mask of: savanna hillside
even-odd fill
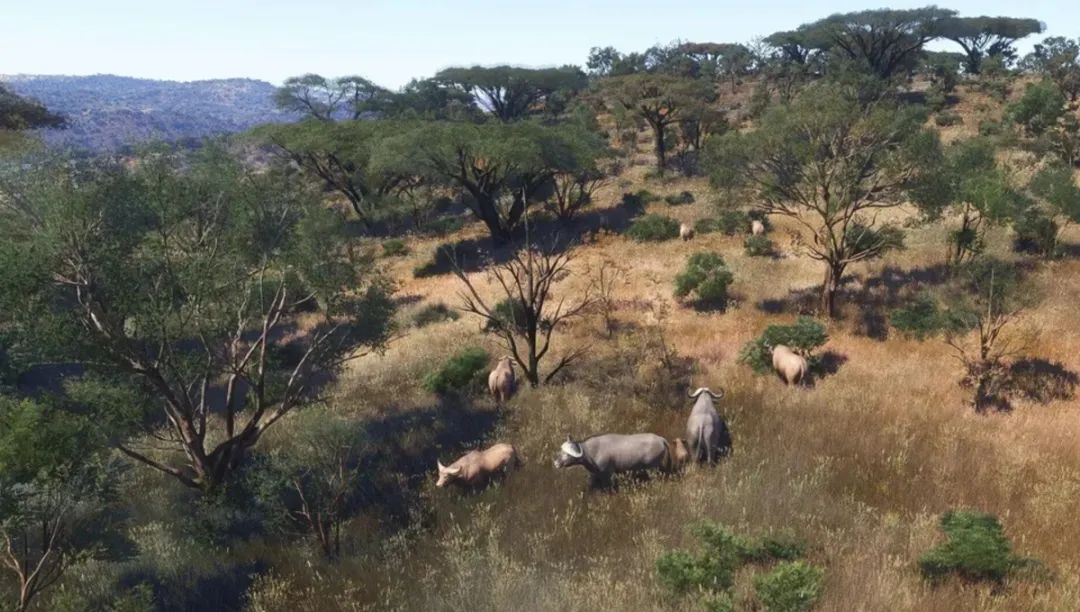
[[[1080,307],[1080,191],[1077,186],[1079,41],[1046,39],[1021,61],[1011,43],[1043,29],[1030,19],[968,19],[931,8],[838,15],[746,45],[679,43],[635,53],[594,49],[587,69],[453,68],[390,93],[361,78],[292,78],[276,95],[281,108],[309,115],[301,124],[265,127],[193,152],[160,147],[133,158],[62,163],[33,153],[6,167],[0,186],[4,241],[0,242],[0,472],[4,604],[16,609],[207,610],[445,609],[1064,610],[1080,608],[1080,535],[1072,527],[1080,489],[1080,418],[1075,397]],[[607,431],[683,437],[693,387],[726,391],[716,405],[733,433],[733,453],[718,464],[591,489],[584,470],[551,467],[561,442]],[[435,488],[436,464],[499,441],[513,443],[525,462],[505,477],[480,489]],[[779,338],[809,358],[809,379],[790,387],[772,373],[762,344]],[[485,393],[488,368],[508,352],[517,360],[517,393],[502,407]],[[4,94],[9,131],[61,121],[41,106]],[[932,39],[963,41],[963,55],[923,51]]]

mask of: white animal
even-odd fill
[[[803,357],[784,345],[777,345],[771,349],[773,368],[784,380],[789,385],[799,384],[804,381],[808,368],[807,360]]]
[[[489,391],[495,399],[497,404],[504,404],[507,400],[516,391],[516,380],[513,367],[514,362],[511,356],[504,356],[497,363],[495,367],[490,373],[488,379],[488,383]]]
[[[759,220],[756,219],[751,221],[751,235],[765,235],[765,227],[763,223]]]
[[[682,240],[687,241],[694,237],[694,231],[693,227],[686,223],[681,223],[679,230],[679,235]]]

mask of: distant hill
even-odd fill
[[[50,110],[65,116],[69,127],[61,130],[42,130],[41,134],[49,144],[94,151],[116,151],[149,141],[180,141],[245,130],[259,124],[295,120],[294,116],[277,110],[273,101],[274,86],[267,82],[249,79],[228,79],[185,82],[163,81],[108,75],[78,76],[22,75],[0,75],[0,79],[18,94],[39,100]]]

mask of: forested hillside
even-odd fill
[[[44,129],[41,134],[47,142],[65,147],[95,151],[115,151],[154,141],[170,142],[201,139],[209,136],[239,132],[264,123],[288,121],[293,117],[275,107],[273,99],[275,88],[270,83],[249,79],[236,79],[181,82],[151,80],[109,75],[73,76],[19,75],[0,76],[0,80],[16,93],[37,100],[66,119],[67,129]]]
[[[675,42],[642,50],[594,48],[581,67],[466,66],[447,68],[393,92],[359,76],[289,78],[272,96],[277,107],[303,116],[196,146],[66,159],[27,145],[26,130],[56,124],[55,110],[9,94],[0,99],[0,608],[20,610],[269,611],[383,610],[1028,611],[1080,609],[1080,401],[1080,38],[1043,37],[1022,57],[1014,44],[1045,29],[1036,19],[964,17],[946,8],[841,13],[748,42]],[[955,53],[927,51],[930,41],[953,44]]]

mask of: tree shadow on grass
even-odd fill
[[[811,388],[815,387],[818,381],[826,378],[835,375],[848,360],[846,356],[835,351],[830,350],[823,353],[818,357],[808,373],[809,375],[804,383],[807,387]]]
[[[1075,396],[1076,387],[1080,384],[1080,375],[1066,368],[1063,364],[1039,358],[1028,358],[1013,363],[1009,370],[1010,390],[1015,395],[1040,404],[1046,404],[1056,400],[1069,400]]]

